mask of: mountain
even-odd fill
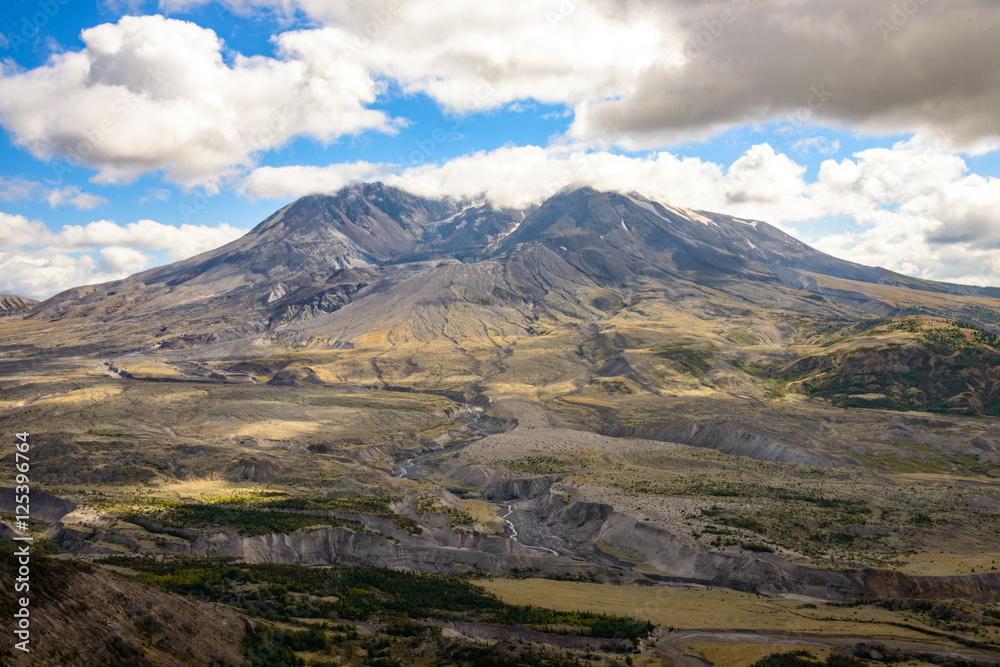
[[[408,284],[441,283],[441,273],[455,272],[457,263],[485,275],[501,268],[503,275],[481,301],[493,296],[506,303],[535,302],[555,284],[626,289],[641,277],[669,281],[686,280],[706,286],[748,280],[820,293],[813,274],[949,294],[999,294],[994,290],[934,283],[852,263],[816,251],[766,223],[671,207],[636,194],[626,195],[583,188],[559,193],[539,206],[521,210],[498,209],[488,203],[419,197],[379,183],[352,185],[335,194],[307,196],[282,208],[238,240],[210,252],[111,283],[73,289],[46,300],[32,316],[41,319],[85,318],[105,323],[148,324],[150,337],[184,324],[190,334],[224,341],[258,335],[296,322],[340,310],[344,305],[384,291],[415,271],[424,276]]]
[[[726,215],[676,208],[636,194],[600,193],[588,187],[557,195],[546,202],[503,242],[502,249],[506,254],[536,243],[556,250],[572,264],[588,275],[609,283],[626,284],[638,275],[692,277],[710,281],[725,277],[736,277],[779,282],[808,289],[816,288],[808,273],[814,273],[857,281],[963,294],[985,293],[984,290],[915,279],[878,268],[867,267],[833,257],[811,248],[767,223],[744,220]],[[1000,295],[999,290],[988,292],[994,296]]]
[[[308,196],[283,207],[240,239],[212,251],[110,283],[71,289],[36,306],[22,323],[23,337],[11,332],[11,354],[111,356],[132,353],[169,365],[225,358],[248,362],[275,383],[307,381],[369,386],[394,386],[466,392],[529,386],[540,390],[579,391],[596,386],[656,394],[685,386],[684,374],[700,377],[724,393],[762,394],[775,382],[841,403],[871,400],[898,410],[923,407],[980,413],[1000,410],[994,371],[962,371],[965,367],[994,368],[991,344],[969,338],[973,329],[1000,333],[999,290],[935,283],[845,261],[819,252],[764,222],[675,207],[640,195],[570,188],[524,210],[500,209],[487,202],[421,197],[376,182],[349,186],[333,195]],[[852,326],[872,317],[920,316],[905,341],[883,329],[854,330]],[[941,317],[964,323],[969,348],[961,352],[935,344]],[[289,350],[310,351],[310,361],[273,360]],[[889,376],[903,367],[914,371],[912,381]],[[937,389],[928,393],[916,386],[933,376]],[[962,380],[939,382],[941,374],[965,373]],[[867,358],[855,349],[860,338],[870,343]]]
[[[0,317],[27,312],[39,302],[32,299],[14,295],[0,294]]]
[[[179,601],[148,590],[147,584],[227,606],[242,617],[327,619],[333,654],[301,651],[303,658],[348,660],[392,645],[393,657],[426,656],[421,623],[482,639],[509,632],[479,608],[438,619],[438,601],[458,580],[421,576],[419,590],[399,577],[402,569],[474,577],[508,602],[565,609],[565,618],[522,610],[508,618],[528,642],[564,646],[581,609],[626,614],[665,625],[633,650],[695,656],[678,638],[737,627],[759,642],[807,641],[830,647],[865,646],[873,629],[900,650],[979,659],[988,654],[1000,592],[995,537],[1000,521],[1000,304],[996,290],[923,281],[824,255],[764,222],[680,208],[636,194],[569,189],[525,210],[502,209],[484,201],[421,197],[379,184],[361,184],[290,203],[230,245],[112,283],[70,289],[15,317],[0,318],[0,420],[14,433],[30,433],[33,495],[41,543],[99,559],[87,587],[65,588],[73,601],[124,587],[115,577],[141,572],[129,595],[174,611]],[[111,647],[174,645],[157,614],[151,624],[121,623]],[[579,658],[621,635],[619,618],[584,631]],[[241,647],[266,652],[289,637],[249,630]],[[398,605],[394,593],[404,589],[429,605]],[[219,655],[239,642],[236,636],[209,646]],[[385,631],[351,633],[347,620]],[[774,635],[774,627],[802,629],[795,637]],[[891,607],[866,607],[864,600],[893,600]],[[62,656],[82,638],[55,645]]]

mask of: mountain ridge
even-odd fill
[[[165,266],[152,268],[119,281],[69,289],[43,302],[31,316],[55,315],[74,302],[86,303],[122,288],[144,288],[154,293],[201,286],[186,298],[203,299],[262,285],[268,288],[265,305],[301,288],[331,280],[340,271],[404,264],[417,261],[462,261],[505,260],[534,242],[572,259],[571,263],[587,275],[621,286],[643,274],[678,277],[683,273],[721,274],[756,278],[808,290],[816,286],[807,273],[944,293],[998,296],[1000,290],[927,281],[834,258],[813,249],[765,222],[676,208],[638,195],[601,192],[586,187],[562,191],[539,206],[520,210],[500,209],[487,203],[449,198],[423,198],[380,183],[351,185],[332,195],[309,195],[284,206],[239,239],[214,250]]]
[[[641,196],[583,188],[564,190],[536,207],[521,210],[499,209],[484,201],[419,197],[382,184],[357,184],[332,195],[310,195],[280,208],[243,237],[207,253],[106,284],[74,288],[41,303],[23,317],[35,332],[12,348],[31,356],[48,346],[100,355],[172,351],[187,357],[261,358],[289,349],[343,351],[326,371],[328,380],[339,384],[441,386],[457,392],[512,371],[536,375],[537,363],[511,361],[547,332],[560,331],[569,336],[564,342],[580,353],[568,362],[580,383],[616,367],[644,388],[660,386],[646,360],[637,367],[620,342],[618,353],[590,358],[585,351],[606,327],[618,327],[632,317],[649,318],[661,341],[672,318],[689,318],[690,331],[698,331],[719,317],[728,318],[724,328],[758,310],[850,322],[897,313],[958,319],[1000,333],[1000,318],[987,289],[945,285],[846,262],[815,250],[766,223],[673,207]],[[767,324],[767,339],[786,337],[781,326]]]

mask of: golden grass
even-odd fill
[[[877,298],[898,307],[939,307],[957,310],[971,304],[1000,310],[1000,300],[988,297],[966,296],[915,290],[909,288],[860,282],[816,274],[808,274],[816,279],[818,286],[859,292]]]
[[[791,647],[786,645],[747,643],[713,643],[699,642],[684,645],[685,651],[699,656],[718,666],[733,667],[749,667],[760,660],[776,653],[789,653],[804,649],[800,646]],[[824,649],[809,647],[809,653],[823,660],[830,653],[829,649]]]
[[[591,398],[579,396],[561,396],[557,400],[572,404],[590,407],[615,408],[615,404],[609,402]]]
[[[1000,551],[993,550],[974,554],[922,553],[903,556],[906,563],[895,569],[910,574],[932,576],[948,576],[1000,571]]]
[[[904,622],[920,626],[918,622],[904,620],[904,615],[878,608],[840,608],[819,603],[815,609],[804,608],[801,602],[713,588],[618,587],[609,585],[532,579],[491,579],[476,582],[508,603],[534,605],[566,611],[585,611],[638,617],[669,628],[682,629],[714,629],[751,630],[854,635],[875,639],[926,639],[928,635],[890,624]]]
[[[463,509],[471,515],[476,522],[500,529],[504,526],[505,522],[499,515],[500,507],[488,502],[473,499],[463,500]]]

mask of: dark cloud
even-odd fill
[[[756,120],[788,119],[802,124],[814,122],[853,127],[877,133],[928,131],[948,134],[963,149],[1000,139],[1000,16],[1000,4],[992,0],[962,0],[945,3],[931,0],[728,0],[710,3],[678,1],[661,4],[657,10],[664,24],[682,26],[684,63],[663,62],[645,71],[633,93],[622,99],[591,105],[579,117],[574,131],[583,136],[614,121],[627,133],[647,143],[680,141],[724,127]]]

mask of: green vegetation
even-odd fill
[[[758,378],[767,380],[772,379],[777,379],[780,375],[781,369],[776,365],[760,361],[747,363],[740,357],[729,361],[731,365],[748,374]]]
[[[622,380],[615,379],[595,378],[589,382],[590,385],[600,389],[610,394],[634,394],[635,392],[629,384]]]
[[[727,338],[732,342],[738,345],[746,347],[760,345],[760,341],[758,339],[753,333],[751,329],[743,328],[739,329],[734,329],[727,334]]]
[[[278,630],[267,632],[259,630],[251,626],[248,630],[243,643],[242,648],[248,667],[295,667],[306,664],[296,656],[296,651],[322,651],[331,649],[332,645],[324,633],[316,628],[302,631]]]
[[[418,534],[423,531],[415,520],[395,513],[390,509],[393,498],[373,496],[359,497],[297,496],[281,492],[251,493],[247,492],[228,496],[213,497],[208,500],[215,505],[234,505],[264,509],[305,511],[310,510],[326,510],[350,514],[368,514],[390,519],[396,526],[413,534]]]
[[[401,619],[419,620],[429,617],[522,625],[545,631],[622,640],[635,640],[652,630],[651,624],[633,618],[582,612],[558,612],[530,606],[508,605],[478,586],[454,577],[372,568],[313,568],[289,565],[238,563],[230,559],[186,558],[159,560],[147,558],[110,557],[98,562],[137,570],[142,581],[178,594],[191,595],[237,607],[247,614],[277,621],[288,621],[296,618],[365,620],[376,618],[399,625]]]
[[[515,472],[532,475],[549,474],[560,474],[568,472],[576,468],[570,462],[553,456],[529,456],[505,462],[505,465],[511,470]]]
[[[755,663],[750,667],[863,667],[868,663],[855,657],[836,655],[831,655],[823,662],[807,651],[798,651],[789,653],[777,653]]]
[[[711,363],[700,352],[689,349],[687,344],[677,344],[654,346],[652,349],[656,356],[665,359],[672,361],[676,364],[680,372],[693,375],[704,375],[711,367]]]
[[[89,564],[52,558],[45,555],[59,549],[45,546],[49,542],[37,539],[31,548],[31,569],[30,590],[32,606],[45,602],[58,603],[64,601],[64,595],[73,579],[83,573],[91,572],[92,568]],[[7,594],[0,596],[0,614],[9,619],[17,608],[14,592],[14,578],[18,576],[19,563],[15,553],[20,544],[10,540],[0,540],[0,586]]]
[[[755,484],[727,483],[724,487],[710,489],[708,494],[715,497],[738,496],[743,501],[752,500],[756,507],[726,506],[716,505],[702,510],[699,518],[710,524],[703,532],[716,536],[712,543],[717,546],[739,546],[745,550],[757,552],[772,552],[773,548],[755,541],[749,541],[739,533],[712,527],[719,526],[763,535],[770,541],[812,556],[820,556],[831,548],[841,549],[870,547],[875,545],[877,538],[849,532],[852,526],[867,526],[872,510],[864,502],[851,499],[834,498],[788,489],[770,488]],[[697,494],[697,484],[687,492]],[[812,520],[807,519],[808,514],[815,516]]]
[[[414,510],[420,514],[434,513],[446,516],[450,518],[449,525],[456,527],[470,528],[475,524],[475,520],[473,516],[467,512],[444,504],[432,496],[426,495],[420,497],[413,505]]]
[[[168,501],[147,501],[136,505],[134,512],[119,515],[122,520],[150,527],[149,519],[155,521],[167,528],[159,532],[182,535],[176,529],[193,528],[208,530],[224,526],[232,528],[240,535],[250,536],[316,528],[336,528],[345,527],[360,531],[366,530],[359,521],[326,516],[275,510],[247,509],[216,505],[202,505]]]
[[[606,312],[616,312],[620,310],[624,307],[624,303],[620,297],[610,292],[606,292],[598,296],[591,301],[591,305],[597,309]]]
[[[918,410],[939,413],[976,414],[1000,417],[1000,390],[997,380],[1000,375],[1000,338],[976,326],[956,320],[941,321],[912,319],[898,320],[874,319],[847,328],[851,335],[843,341],[862,334],[872,339],[870,346],[842,348],[820,355],[805,357],[779,371],[770,370],[767,375],[788,382],[801,381],[803,391],[808,395],[829,400],[835,405],[848,408],[867,408],[901,411]],[[886,342],[879,337],[897,332],[912,334],[913,343]],[[761,373],[745,366],[742,370],[760,377]]]
[[[384,497],[345,498],[317,496],[299,496],[281,492],[243,492],[224,496],[207,496],[205,505],[145,498],[138,498],[125,502],[103,498],[100,502],[106,510],[117,514],[120,519],[139,525],[151,532],[160,533],[191,539],[190,529],[208,531],[224,526],[232,527],[238,534],[249,536],[309,529],[346,527],[360,532],[369,532],[359,520],[350,517],[334,516],[331,512],[346,514],[368,514],[390,519],[397,527],[413,534],[419,534],[423,530],[414,519],[396,514],[390,507],[392,499]]]

